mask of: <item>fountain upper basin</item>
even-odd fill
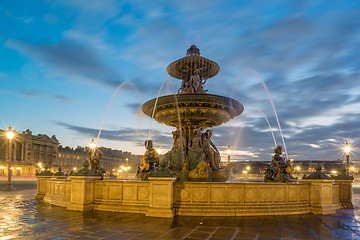
[[[173,94],[175,95],[170,95],[159,97],[156,106],[154,117],[156,121],[162,124],[178,128],[180,127],[179,122],[180,119],[181,127],[199,128],[197,127],[207,128],[221,125],[227,122],[231,119],[241,114],[244,109],[243,105],[239,102],[233,99],[227,97],[209,94]],[[154,108],[156,102],[156,98],[144,103],[141,110],[148,116],[152,117]]]

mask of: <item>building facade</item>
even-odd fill
[[[89,147],[83,147],[71,148],[67,146],[63,148],[55,136],[50,137],[44,134],[33,135],[29,129],[20,133],[16,133],[14,138],[11,142],[11,148],[12,176],[33,176],[47,166],[51,172],[57,172],[59,167],[61,167],[63,172],[69,174],[82,168],[82,164],[84,160],[89,160],[91,153]],[[120,170],[122,166],[131,167],[127,170],[135,171],[137,166],[140,162],[140,156],[119,150],[115,150],[110,148],[100,147],[99,149],[102,153],[101,163],[106,172],[116,172]],[[9,142],[6,136],[6,130],[0,130],[0,176],[7,176],[8,172],[9,146]]]
[[[54,166],[62,168],[62,173],[69,174],[73,171],[80,169],[84,160],[89,160],[91,155],[91,150],[87,147],[78,147],[74,149],[69,147],[65,147],[59,146],[58,151],[57,158],[54,164]],[[107,173],[112,172],[117,172],[123,166],[130,166],[130,170],[131,169],[135,170],[137,165],[140,161],[140,157],[129,152],[124,152],[120,150],[115,150],[110,148],[101,147],[97,148],[102,152],[102,156],[100,160],[103,167]]]
[[[44,134],[33,135],[29,129],[20,133],[16,133],[14,138],[11,142],[11,146],[12,176],[34,176],[36,172],[40,170],[39,162],[44,166],[53,166],[56,161],[59,142],[54,135],[51,138]],[[0,176],[7,176],[8,171],[9,151],[9,142],[5,135],[6,131],[0,129]]]

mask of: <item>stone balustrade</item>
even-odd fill
[[[239,183],[199,182],[174,182],[176,178],[162,177],[150,177],[148,181],[99,180],[98,177],[84,176],[72,176],[68,179],[57,179],[53,177],[38,176],[38,191],[36,198],[55,205],[65,207],[70,210],[77,210],[84,211],[92,209],[97,210],[138,213],[142,213],[148,216],[172,218],[177,215],[202,216],[244,216],[267,215],[281,215],[310,213],[319,214],[331,214],[341,207],[353,207],[351,200],[352,195],[351,180],[329,180],[309,179],[302,182],[284,183],[269,183],[255,182]]]

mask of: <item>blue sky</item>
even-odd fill
[[[244,113],[227,124],[214,129],[213,141],[223,154],[229,144],[233,150],[232,160],[270,160],[273,153],[274,143],[269,127],[261,112],[268,118],[278,144],[283,146],[274,113],[269,98],[259,78],[264,80],[274,102],[285,139],[288,155],[295,159],[343,159],[344,155],[340,149],[347,139],[355,148],[351,158],[358,158],[356,150],[360,133],[360,1],[225,1],[136,1],[94,0],[4,1],[0,2],[0,128],[5,129],[11,124],[18,132],[29,128],[35,134],[44,133],[50,136],[55,134],[62,144],[74,147],[88,145],[92,137],[96,138],[109,102],[119,85],[124,84],[117,93],[109,109],[98,145],[130,151],[137,154],[144,153],[143,143],[147,138],[151,119],[139,111],[142,104],[156,96],[163,81],[168,79],[160,95],[176,94],[181,82],[168,76],[165,70],[168,64],[184,56],[188,47],[195,43],[200,49],[201,55],[218,63],[222,69],[217,76],[207,81],[206,88],[208,93],[229,96],[241,102],[245,108]],[[152,140],[166,150],[171,148],[173,129],[153,122]]]

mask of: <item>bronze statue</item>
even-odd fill
[[[183,167],[184,161],[186,156],[187,146],[187,141],[182,131],[177,130],[172,132],[173,136],[173,140],[174,140],[172,149],[167,153],[164,156],[164,157],[168,163],[168,168],[171,170],[176,171],[180,171]]]
[[[180,88],[178,91],[178,93],[187,94],[205,94],[206,92],[207,91],[203,89],[203,85],[205,84],[206,80],[201,79],[200,74],[200,68],[195,68],[195,69],[187,71],[187,75],[183,80]]]
[[[207,130],[206,132],[202,134],[202,144],[204,148],[204,151],[206,155],[206,160],[210,165],[213,170],[216,170],[220,168],[219,163],[220,165],[220,154],[218,150],[214,144],[211,140],[211,138],[213,130]]]
[[[193,135],[192,135],[190,140],[188,152],[189,158],[189,169],[192,170],[203,160],[204,160],[205,155],[204,151],[204,147],[202,141],[202,136],[201,129],[198,128],[193,130]]]
[[[159,157],[157,151],[153,148],[153,144],[151,140],[147,140],[146,142],[145,140],[145,146],[146,150],[145,154],[141,156],[141,160],[142,164],[138,166],[137,172],[136,175],[137,177],[140,173],[140,177],[142,181],[147,181],[148,177],[151,173],[155,172],[159,164]]]
[[[275,154],[272,158],[272,160],[265,173],[265,178],[263,179],[267,182],[273,181],[278,182],[286,182],[289,180],[290,174],[293,170],[290,164],[286,162],[286,160],[280,156],[282,153],[282,148],[281,146],[277,146],[274,151]]]
[[[100,160],[102,156],[102,152],[98,149],[96,149],[94,154],[91,155],[90,160],[90,169],[97,174],[101,176],[101,179],[103,179],[105,171],[102,166],[100,162]]]

